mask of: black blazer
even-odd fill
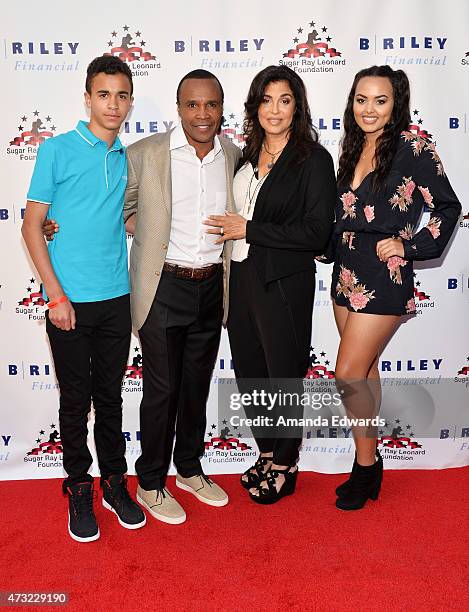
[[[265,284],[301,271],[309,269],[315,270],[315,256],[323,253],[331,234],[337,193],[334,168],[331,156],[325,148],[317,144],[306,159],[298,163],[298,153],[290,141],[278,159],[259,191],[256,202],[252,221],[247,221],[246,240],[250,244],[249,255],[253,260],[262,280]]]

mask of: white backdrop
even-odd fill
[[[418,314],[403,323],[381,357],[380,367],[384,377],[444,377],[466,386],[469,380],[469,350],[467,316],[469,285],[468,257],[469,221],[467,162],[469,155],[469,5],[466,0],[454,0],[449,5],[431,0],[400,0],[367,7],[359,0],[332,0],[328,3],[240,0],[233,3],[204,0],[167,2],[143,0],[131,8],[128,2],[114,0],[111,5],[83,0],[78,4],[50,0],[46,4],[27,0],[2,6],[2,43],[0,66],[5,100],[0,128],[3,196],[0,206],[1,269],[0,278],[0,480],[62,476],[60,436],[57,416],[58,392],[44,327],[44,308],[38,295],[39,281],[20,238],[21,221],[39,139],[73,129],[78,119],[87,118],[83,100],[85,70],[91,58],[104,53],[125,54],[134,73],[135,103],[121,136],[126,145],[154,132],[166,131],[176,122],[175,92],[178,81],[188,71],[202,66],[218,75],[225,89],[225,133],[239,143],[243,104],[251,79],[264,66],[285,62],[299,72],[307,86],[315,124],[320,128],[321,140],[337,161],[344,105],[354,74],[363,67],[386,63],[406,70],[411,80],[413,131],[423,130],[432,135],[454,188],[463,203],[463,213],[456,233],[444,259],[416,265],[416,298]],[[391,445],[383,447],[387,468],[439,468],[469,464],[469,417],[457,423],[449,422],[439,439],[417,439],[404,430]],[[241,472],[257,453],[252,441],[239,438],[236,431],[219,431],[215,395],[218,377],[233,377],[228,340],[223,334],[208,407],[206,469],[208,473]],[[329,295],[331,266],[319,265],[312,343],[312,376],[333,376],[338,341]],[[326,472],[347,471],[354,455],[351,440],[327,437],[331,432],[313,430],[305,440],[301,457],[302,468]],[[123,385],[124,421],[130,474],[139,453],[138,408],[141,395],[141,363],[138,339],[133,337],[127,374]],[[316,53],[304,53],[308,35],[316,44]],[[444,415],[444,402],[436,408]]]

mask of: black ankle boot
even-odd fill
[[[336,494],[339,498],[340,497],[347,493],[350,487],[350,484],[353,477],[353,475],[356,470],[357,462],[357,457],[355,452],[355,454],[354,460],[351,472],[348,479],[337,487],[336,490]]]
[[[383,474],[383,463],[381,455],[377,452],[378,457],[375,463],[369,466],[362,466],[357,463],[355,471],[352,474],[348,484],[348,490],[340,497],[336,501],[336,507],[343,510],[357,510],[362,508],[368,499],[377,500],[380,492]]]

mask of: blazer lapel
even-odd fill
[[[171,172],[170,143],[171,132],[167,132],[157,145],[151,148],[150,153],[153,168],[159,182],[165,207],[169,215],[171,215],[172,203]]]
[[[293,142],[289,141],[268,175],[261,187],[257,196],[256,203],[254,210],[253,220],[258,220],[263,214],[270,191],[275,188],[276,183],[278,179],[282,174],[285,167],[290,161],[291,157],[294,152]]]

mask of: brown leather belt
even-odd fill
[[[179,278],[195,280],[203,280],[212,277],[220,268],[222,264],[214,264],[201,268],[190,268],[182,267],[178,265],[165,262],[163,266],[163,271],[174,275]]]

